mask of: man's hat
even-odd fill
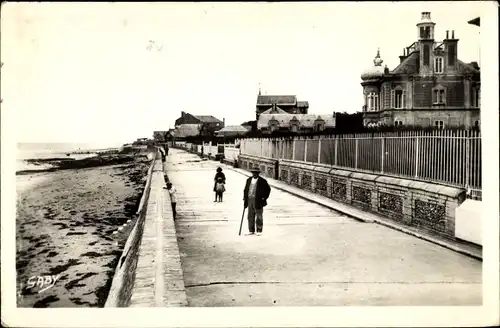
[[[249,171],[251,172],[255,172],[260,173],[260,169],[258,167],[254,167]]]

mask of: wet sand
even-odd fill
[[[120,256],[126,239],[136,219],[135,215],[145,183],[149,163],[145,157],[138,157],[132,163],[81,169],[73,169],[18,177],[16,230],[18,307],[103,307],[107,297],[117,262]],[[30,277],[60,275],[53,287],[40,292],[44,287],[37,286],[31,287],[28,283]],[[132,220],[127,228],[117,234],[112,233],[128,220]]]

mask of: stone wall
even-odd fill
[[[275,166],[276,160],[273,160],[265,158],[254,156],[250,156],[246,155],[244,156],[240,154],[238,158],[238,167],[242,168],[242,169],[250,171],[252,168],[257,167],[260,169],[262,176],[271,178],[275,178]]]
[[[392,220],[401,225],[409,226],[447,238],[455,239],[455,210],[465,199],[466,190],[441,185],[380,175],[337,169],[330,166],[318,164],[306,164],[302,162],[287,160],[279,160],[278,173],[279,180],[293,186],[307,190],[366,211],[376,213]],[[265,176],[272,177],[275,173],[275,161],[254,156],[239,155],[240,168],[248,170],[254,166],[265,167]]]

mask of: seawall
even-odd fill
[[[155,165],[156,160],[160,157],[156,151],[151,158],[151,163],[148,172],[146,183],[137,212],[136,211],[137,218],[136,222],[126,241],[122,254],[118,262],[105,305],[105,307],[127,307],[130,301],[132,289],[134,282],[136,269],[139,256],[138,251],[141,243],[147,211],[147,206],[150,194],[153,169]]]

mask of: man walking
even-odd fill
[[[248,209],[248,219],[249,235],[253,235],[256,231],[258,236],[261,234],[263,229],[263,208],[267,205],[267,201],[271,190],[267,180],[259,176],[260,170],[256,168],[251,169],[252,177],[248,178],[244,190],[244,207]]]

